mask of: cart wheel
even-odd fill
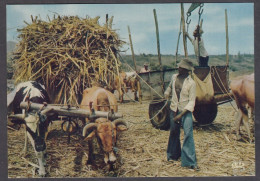
[[[217,104],[215,100],[210,103],[196,103],[193,114],[195,118],[198,122],[200,125],[204,125],[211,124],[214,120],[216,117],[218,109],[217,108]]]
[[[155,116],[162,108],[165,104],[165,100],[158,102],[151,102],[149,105],[149,117],[151,120],[152,125],[157,129],[164,130],[169,130],[170,126],[169,107],[169,103],[165,106],[163,110],[156,116]],[[152,118],[154,119],[151,119]]]

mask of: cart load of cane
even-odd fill
[[[107,22],[103,25],[100,25],[99,20],[100,17],[90,18],[91,17],[82,18],[75,16],[54,16],[52,19],[48,17],[48,21],[41,20],[38,16],[35,17],[31,16],[32,23],[25,22],[26,26],[17,30],[19,34],[19,42],[14,53],[14,79],[16,83],[22,82],[30,80],[35,80],[43,84],[46,88],[51,98],[53,103],[60,104],[77,104],[79,97],[85,88],[90,86],[94,83],[98,83],[102,82],[108,86],[113,82],[116,76],[118,76],[121,63],[117,57],[117,53],[124,42],[120,40],[119,35],[112,28],[112,23],[113,17],[107,18]]]

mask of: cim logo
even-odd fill
[[[232,164],[232,168],[235,169],[244,169],[245,168],[245,164],[242,162],[233,162]]]

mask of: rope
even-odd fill
[[[228,66],[226,63],[225,69],[222,71],[223,70],[218,70],[221,72],[225,72],[227,70]],[[215,68],[216,68],[216,67],[215,66]]]
[[[228,95],[229,96],[231,100],[235,100],[228,94],[228,92],[225,87],[221,79],[220,78],[219,74],[218,74],[216,67],[214,68],[216,69],[215,71],[213,67],[212,69],[211,67],[210,74],[211,72],[212,76],[220,89],[222,93]],[[216,71],[216,75],[217,74],[220,81],[226,92],[225,93],[217,80],[214,76],[214,75]],[[238,112],[238,111],[233,105],[231,102],[229,102],[235,111]]]
[[[133,99],[126,93],[125,94],[126,96],[133,101],[141,104],[140,102]],[[139,97],[139,99],[140,99],[140,98]]]
[[[168,102],[168,100],[166,100],[166,101],[162,108],[151,118],[148,120],[150,121],[154,119],[166,106]]]
[[[225,94],[224,90],[222,88],[217,80],[214,76],[215,72],[213,68],[210,70],[210,72],[212,75],[212,76],[217,84],[221,91],[221,92]]]
[[[227,93],[229,92],[225,87],[222,80],[221,79],[217,71],[216,67],[215,66],[215,72],[213,67],[212,69],[215,74],[216,73],[219,79],[221,84],[224,89],[224,92],[223,90],[219,84],[214,76],[213,76],[218,85],[222,92],[223,93],[229,96],[231,100],[232,99],[233,101],[233,98]]]
[[[217,70],[215,71],[220,81],[226,92],[226,96],[227,94],[229,96],[231,100],[235,100],[227,93],[229,92],[225,87],[222,80],[221,79],[219,75]],[[238,111],[231,103],[230,101],[230,103],[231,105],[236,112],[238,112]],[[227,66],[226,65],[226,67],[227,67]],[[216,67],[215,68],[216,70]]]
[[[133,124],[143,124],[150,123],[152,119],[153,120],[157,115],[158,117],[158,114],[162,112],[162,111],[166,106],[169,100],[167,100],[163,106],[161,108],[153,117],[149,119],[145,119],[142,123],[137,123],[129,121],[127,121]],[[162,100],[161,100],[156,103],[162,102]],[[163,100],[165,100],[164,98]]]
[[[215,71],[223,87],[227,94],[229,92],[225,87],[223,81],[222,81],[216,68],[215,66]],[[230,98],[232,99],[231,95]]]

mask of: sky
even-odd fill
[[[160,3],[156,4],[67,4],[23,5],[7,5],[7,41],[19,41],[16,29],[26,26],[25,21],[31,23],[31,15],[38,16],[43,20],[47,20],[47,15],[51,17],[55,14],[72,16],[76,15],[83,18],[87,16],[93,17],[100,16],[99,22],[102,26],[105,22],[106,13],[109,17],[114,16],[113,27],[119,35],[122,40],[129,42],[129,38],[127,26],[130,26],[132,40],[135,54],[157,54],[157,48],[156,33],[153,9],[156,9],[159,28],[160,46],[161,54],[175,54],[176,50],[181,16],[180,3]],[[225,10],[227,8],[229,37],[229,54],[247,53],[254,54],[254,3],[204,3],[202,17],[203,21],[203,29],[204,33],[202,37],[204,41],[205,47],[209,55],[217,55],[226,53]],[[192,12],[190,17],[191,21],[188,32],[191,35],[198,22],[199,17],[198,13],[199,7]],[[178,53],[184,55],[182,35],[181,36]],[[191,43],[187,39],[188,43],[188,54],[194,54],[194,50]],[[126,50],[126,54],[131,54],[130,46],[127,43],[121,50]],[[185,15],[191,4],[192,3],[185,3],[184,6]]]

